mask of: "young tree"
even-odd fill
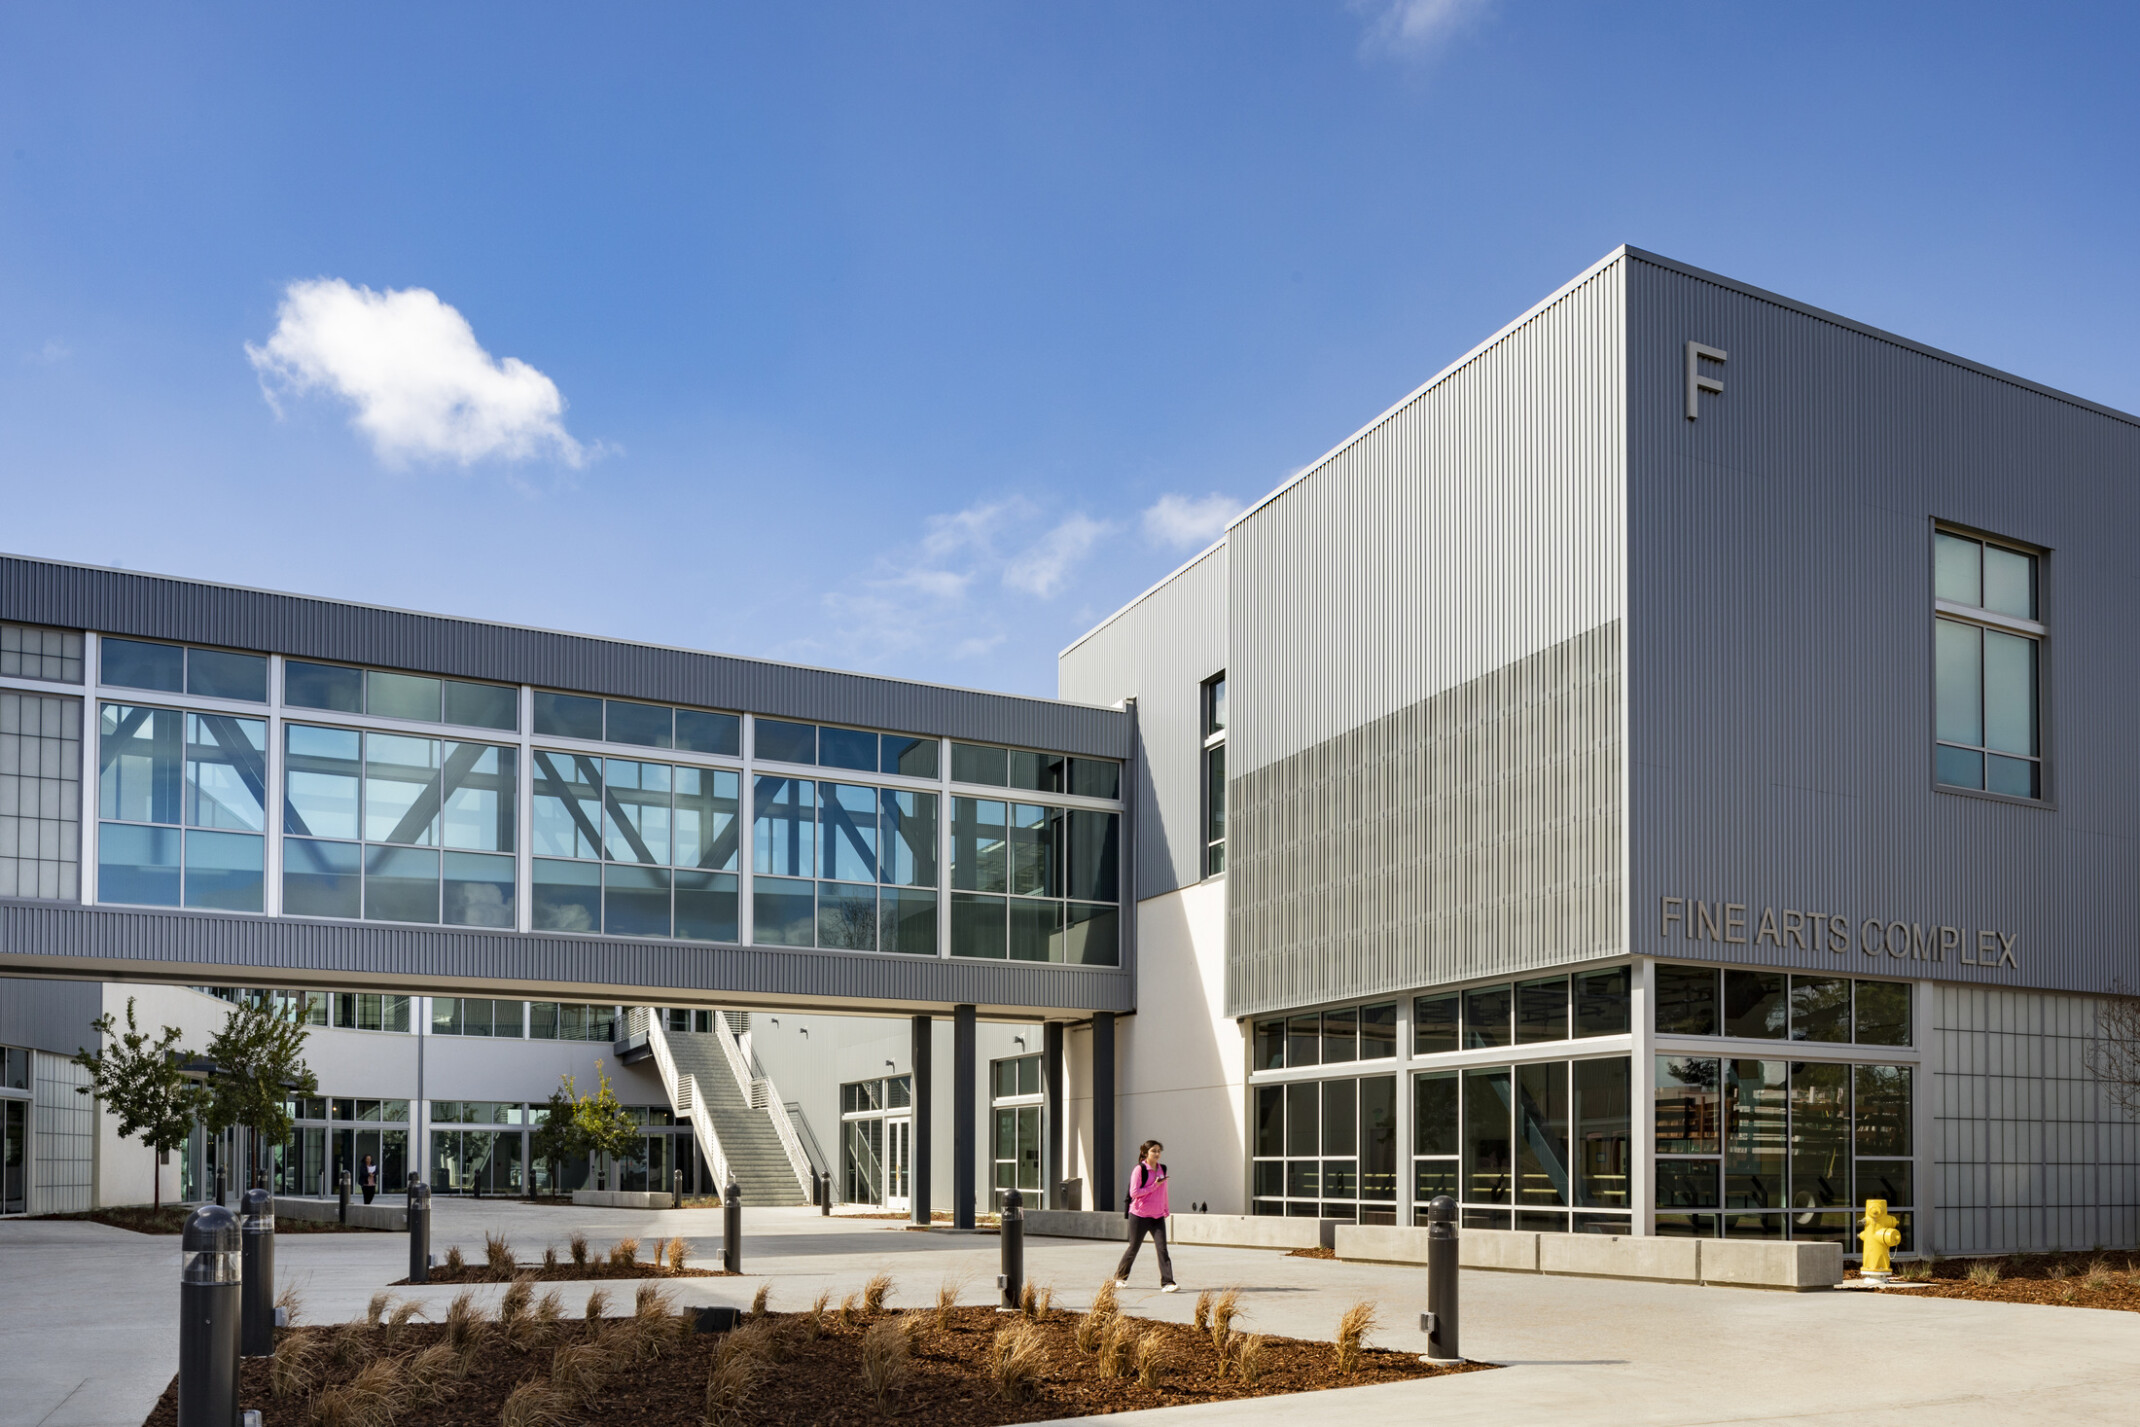
[[[77,1088],[79,1093],[96,1095],[117,1118],[120,1135],[141,1139],[152,1150],[152,1203],[160,1209],[160,1163],[166,1154],[183,1146],[206,1110],[209,1097],[205,1088],[185,1075],[181,1067],[186,1055],[178,1046],[184,1032],[166,1025],[155,1039],[138,1027],[134,998],[128,998],[125,1033],[118,1033],[113,1016],[108,1012],[90,1024],[111,1046],[93,1053],[84,1047],[72,1059],[90,1073],[91,1085]]]
[[[628,1158],[640,1148],[642,1129],[616,1098],[610,1081],[602,1072],[600,1059],[595,1062],[599,1089],[593,1096],[581,1096],[577,1103],[575,1116],[582,1142],[588,1152],[603,1156],[612,1162]]]
[[[232,1009],[222,1030],[211,1040],[205,1053],[214,1066],[207,1120],[211,1132],[219,1133],[236,1125],[253,1133],[253,1168],[261,1168],[264,1145],[286,1143],[293,1127],[287,1101],[291,1095],[316,1095],[318,1082],[303,1060],[302,1051],[308,1034],[293,1008],[287,1011],[262,1001],[249,1000]]]
[[[530,1154],[532,1159],[549,1165],[553,1191],[562,1185],[561,1164],[569,1159],[584,1158],[587,1150],[579,1135],[576,1110],[578,1094],[573,1076],[563,1075],[559,1088],[553,1090],[546,1109],[530,1136]]]

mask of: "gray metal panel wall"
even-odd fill
[[[191,642],[460,677],[542,685],[567,690],[1003,743],[1116,758],[1128,756],[1131,721],[1120,711],[761,661],[85,566],[0,555],[0,618],[147,638]]]
[[[1629,258],[1628,690],[1631,948],[1648,953],[2100,992],[2116,978],[2137,985],[2135,839],[2140,830],[2140,762],[2133,755],[2140,666],[2133,656],[2133,539],[2140,530],[2140,422],[1722,279],[1640,255]],[[2044,731],[2051,800],[2038,807],[1933,791],[1931,538],[1934,520],[1956,522],[2047,548]],[[1958,961],[1897,958],[1862,954],[1866,919],[1960,929],[1965,950],[1983,928],[2015,935],[2018,967],[1988,972]],[[1740,945],[1661,933],[1665,895],[1741,904],[1748,919]],[[1841,954],[1757,941],[1763,908],[1846,917],[1851,948]],[[1704,396],[1698,421],[1684,416],[1684,349],[1690,339],[1726,350],[1722,395]]]
[[[1621,945],[1620,762],[1616,624],[1623,610],[1623,264],[1615,258],[1572,283],[1237,522],[1228,533],[1231,648],[1228,1012],[1238,1014],[1600,954]]]
[[[1226,669],[1226,550],[1223,542],[1192,561],[1063,652],[1058,664],[1058,693],[1067,700],[1102,705],[1133,698],[1137,704],[1136,813],[1136,894],[1141,900],[1202,880],[1202,681]]]
[[[228,984],[378,988],[505,996],[606,997],[658,1004],[707,1001],[772,1007],[835,1006],[884,1014],[938,1010],[969,1002],[996,1016],[1134,1009],[1134,970],[1068,969],[1038,964],[690,944],[259,918],[27,902],[0,902],[0,968],[116,979],[211,981]]]
[[[0,978],[0,1044],[39,1049],[66,1056],[90,1044],[90,1023],[101,1015],[102,990],[99,984],[23,977]],[[160,1027],[145,1024],[144,1029],[155,1035]]]

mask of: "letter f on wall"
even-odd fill
[[[1724,390],[1720,380],[1701,374],[1700,363],[1704,359],[1723,364],[1728,358],[1724,351],[1691,340],[1686,343],[1685,356],[1686,380],[1686,415],[1689,420],[1699,419],[1699,396],[1703,392],[1719,394]]]

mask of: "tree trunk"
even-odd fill
[[[160,1170],[161,1152],[151,1145],[152,1167],[152,1207],[160,1216]]]

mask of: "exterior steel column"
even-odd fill
[[[1098,1212],[1111,1213],[1117,1209],[1115,1069],[1115,1015],[1111,1012],[1096,1012],[1093,1017],[1092,1064],[1094,1142],[1093,1148],[1094,1206]]]
[[[977,1086],[976,1041],[976,1006],[964,1004],[954,1006],[953,1181],[953,1228],[971,1230],[975,1225],[976,1131],[976,1094]]]
[[[1070,1207],[1060,1202],[1063,1173],[1064,1112],[1063,1081],[1064,1024],[1053,1020],[1044,1023],[1042,1081],[1044,1099],[1042,1113],[1042,1181],[1039,1207],[1058,1209]]]
[[[910,1218],[913,1223],[925,1226],[930,1223],[932,1210],[931,1155],[933,1140],[933,1030],[931,1016],[917,1015],[911,1018],[911,1071],[912,1075],[910,1145]]]

